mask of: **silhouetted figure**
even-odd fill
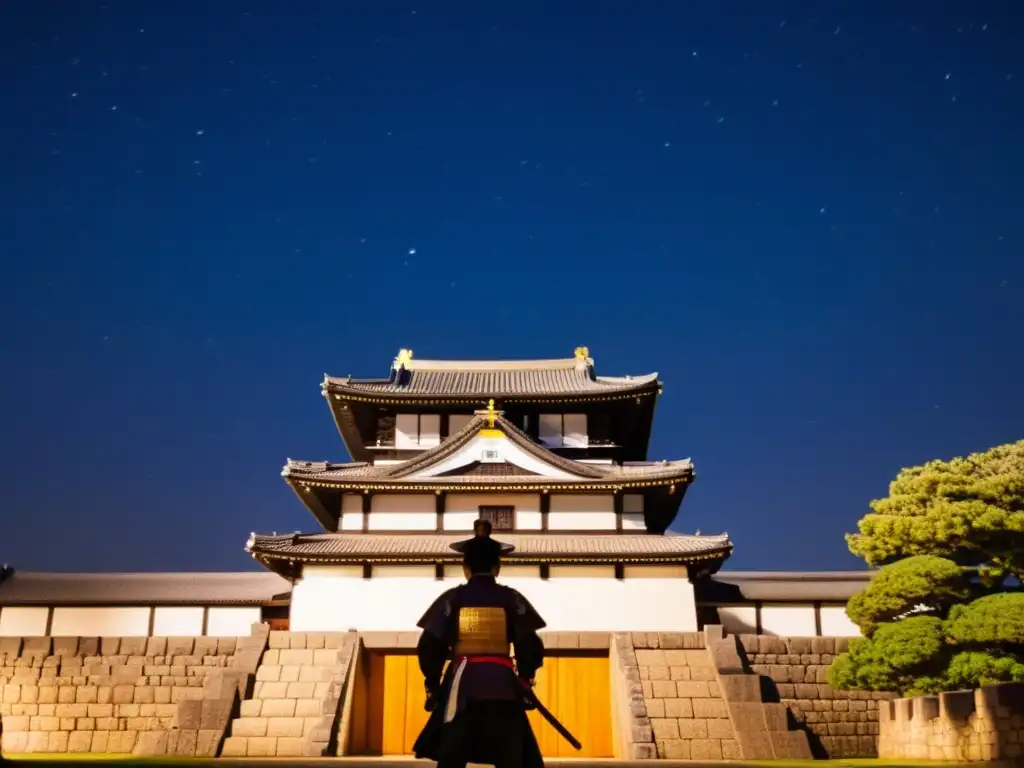
[[[431,606],[417,625],[423,630],[417,651],[426,686],[426,709],[432,713],[414,746],[415,756],[435,760],[440,768],[463,768],[467,762],[490,764],[500,768],[542,768],[544,762],[526,714],[529,705],[523,699],[544,659],[544,646],[537,632],[546,624],[524,597],[514,589],[496,583],[501,556],[514,550],[512,546],[491,539],[491,523],[479,519],[474,526],[474,537],[450,546],[463,555],[466,583],[443,593]],[[515,659],[510,654],[514,645]]]

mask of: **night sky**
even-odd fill
[[[385,376],[399,347],[411,347],[419,358],[564,358],[587,344],[601,375],[659,372],[666,386],[657,409],[651,459],[692,457],[698,473],[674,529],[729,533],[737,547],[728,568],[762,570],[857,568],[842,539],[901,467],[1024,438],[1024,300],[1024,50],[1024,11],[1017,2],[425,2],[9,2],[0,5],[0,398],[0,559],[24,570],[233,570],[259,567],[242,551],[248,533],[318,529],[279,474],[286,458],[347,460],[319,387],[323,375]]]

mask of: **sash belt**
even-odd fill
[[[451,722],[457,713],[461,684],[461,679],[466,666],[471,663],[490,663],[502,666],[515,671],[513,659],[507,656],[487,655],[476,655],[472,656],[458,656],[452,661],[457,665],[445,710],[444,722]]]

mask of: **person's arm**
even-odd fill
[[[513,590],[512,637],[515,653],[517,670],[520,678],[531,685],[544,660],[545,650],[538,631],[547,625],[524,596]]]
[[[422,630],[417,646],[418,663],[424,678],[428,710],[433,708],[440,686],[445,664],[450,652],[448,631],[453,613],[453,598],[454,590],[449,590],[440,596],[430,607],[417,624]]]

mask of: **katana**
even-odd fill
[[[520,680],[523,687],[524,698],[528,706],[535,708],[540,715],[577,751],[582,750],[582,745],[564,725],[542,704],[527,682]]]

